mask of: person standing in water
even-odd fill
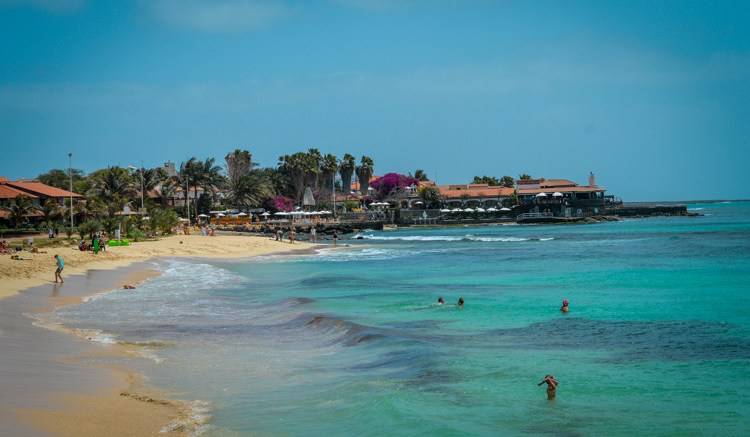
[[[547,394],[548,400],[554,400],[556,396],[556,389],[559,384],[559,382],[555,379],[553,375],[546,375],[542,381],[537,385],[540,386],[546,383],[547,385]]]
[[[445,301],[444,301],[443,297],[439,297],[437,303],[438,301],[438,305],[444,305]]]
[[[560,309],[561,312],[566,313],[569,311],[569,301],[566,299],[564,299],[562,303],[562,305]]]
[[[463,309],[464,305],[464,301],[463,297],[459,297],[457,305],[459,309]]]
[[[333,245],[335,246],[337,245],[338,235],[336,231],[333,232],[333,238],[332,236],[333,241]]]
[[[61,272],[63,271],[64,267],[64,262],[61,256],[60,256],[56,254],[54,257],[56,261],[56,265],[57,267],[55,273],[55,283],[58,283],[58,278],[60,283],[64,283],[64,281],[61,276]]]

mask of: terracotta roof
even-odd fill
[[[37,198],[37,196],[30,194],[12,187],[4,183],[0,183],[0,199],[14,199],[20,195],[24,195],[30,198]]]
[[[50,186],[34,180],[21,180],[17,181],[7,181],[2,183],[5,185],[12,186],[13,188],[27,192],[38,196],[59,198],[68,197],[75,197],[79,198],[83,196],[76,193],[72,193],[69,191]]]
[[[443,197],[448,199],[461,198],[465,196],[472,197],[508,197],[512,196],[515,190],[511,188],[500,186],[489,186],[486,184],[469,184],[465,185],[454,185],[438,186],[440,193]]]
[[[549,187],[545,188],[523,189],[518,189],[518,195],[533,195],[544,192],[549,195],[555,192],[567,193],[576,192],[602,192],[606,191],[605,188],[597,186],[598,187],[582,186],[576,186],[570,187],[565,186],[561,187]]]

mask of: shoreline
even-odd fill
[[[118,255],[95,258],[91,255],[82,261],[78,260],[64,276],[66,284],[55,284],[39,275],[20,278],[1,278],[0,283],[0,313],[4,323],[0,324],[0,345],[7,354],[0,358],[0,372],[5,380],[0,385],[4,395],[0,402],[0,422],[6,423],[18,435],[42,432],[63,436],[134,435],[148,435],[181,436],[190,434],[204,424],[208,417],[198,401],[181,400],[144,382],[144,377],[134,369],[136,360],[148,359],[144,345],[126,343],[102,344],[89,331],[73,329],[63,325],[45,324],[38,316],[51,312],[63,306],[79,304],[89,297],[107,291],[118,292],[123,284],[139,284],[160,274],[149,263],[161,259],[210,259],[241,260],[270,255],[311,254],[326,245],[280,243],[263,237],[227,236],[206,237],[180,235],[153,242],[134,243],[126,252],[119,247],[108,250]],[[23,384],[6,378],[15,373],[25,374],[28,366],[35,367],[34,384]],[[13,355],[13,348],[30,344],[35,352],[33,358]],[[58,378],[61,366],[66,371],[63,379]],[[56,250],[64,254],[68,248],[56,248],[47,252]],[[43,347],[54,342],[55,348]]]

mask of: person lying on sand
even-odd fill
[[[542,381],[537,385],[540,386],[546,383],[547,385],[547,392],[548,400],[554,400],[556,395],[556,389],[559,384],[559,382],[555,379],[553,375],[546,375]]]

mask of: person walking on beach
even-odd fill
[[[296,232],[294,228],[291,228],[289,232],[289,236],[290,244],[294,244],[294,242],[296,238]]]
[[[335,230],[333,233],[333,245],[336,246],[338,238],[337,232]]]
[[[64,268],[64,262],[61,256],[57,254],[54,257],[56,261],[56,265],[57,267],[55,273],[55,283],[58,283],[58,278],[60,283],[64,283],[64,281],[61,276],[61,274]]]
[[[537,385],[540,386],[546,383],[547,385],[547,394],[548,400],[554,400],[556,396],[556,389],[559,384],[559,382],[555,379],[553,375],[546,375],[542,381]]]
[[[314,243],[316,242],[316,241],[317,235],[316,237],[317,232],[315,227],[311,227],[310,232],[310,241]]]
[[[569,301],[566,299],[564,299],[562,303],[562,305],[560,309],[561,312],[565,313],[569,312]]]

